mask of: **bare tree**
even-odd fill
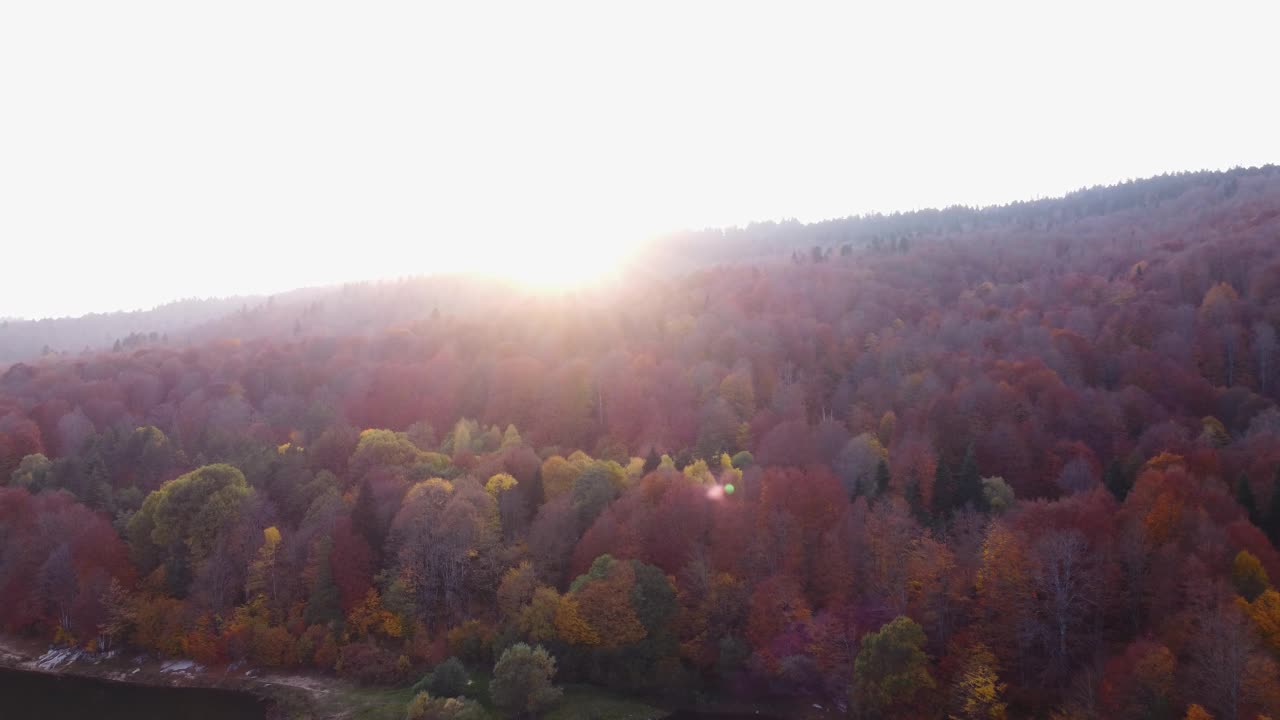
[[[1100,580],[1095,559],[1083,534],[1075,530],[1055,530],[1044,536],[1034,547],[1035,561],[1032,582],[1037,600],[1037,634],[1048,659],[1046,674],[1048,679],[1061,680],[1066,677],[1074,659],[1089,649],[1088,631],[1084,628],[1091,615],[1099,607]]]
[[[1207,706],[1219,720],[1238,720],[1241,704],[1260,699],[1274,691],[1276,680],[1275,662],[1259,650],[1256,634],[1250,626],[1250,622],[1237,607],[1229,603],[1223,603],[1210,612],[1201,620],[1198,630],[1192,639],[1189,679]]]

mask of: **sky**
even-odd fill
[[[223,0],[219,2],[0,2],[0,317],[46,317],[149,307],[179,298],[268,293],[311,285],[439,272],[489,272],[553,288],[597,279],[644,239],[663,232],[789,218],[812,221],[861,213],[1030,199],[1164,172],[1280,162],[1280,115],[1274,50],[1278,3],[1072,2],[819,3],[681,2],[308,2]]]

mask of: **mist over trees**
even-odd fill
[[[1280,171],[1268,168],[1171,176],[987,210],[955,209],[804,225],[785,223],[667,237],[616,287],[567,295],[530,296],[494,282],[431,278],[287,296],[156,340],[12,363],[0,379],[0,628],[96,649],[124,646],[160,656],[332,672],[366,683],[412,682],[436,668],[412,713],[481,712],[447,698],[463,669],[503,668],[499,694],[512,712],[535,713],[557,701],[554,682],[587,682],[685,701],[699,694],[828,702],[862,717],[1250,718],[1280,714],[1280,594],[1280,372]]]

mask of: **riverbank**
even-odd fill
[[[91,654],[69,649],[52,648],[37,640],[0,636],[0,668],[60,678],[74,678],[146,688],[210,690],[243,694],[263,703],[266,720],[401,720],[413,692],[407,687],[363,687],[332,676],[268,672],[236,666],[205,668],[191,661],[162,661],[131,653]],[[721,720],[791,718],[798,720],[826,720],[840,716],[831,709],[806,703],[790,705],[771,704],[766,708],[743,703],[723,703],[672,711],[592,686],[567,685],[563,701],[546,715],[549,720],[675,720]],[[481,702],[487,705],[487,692],[481,692]]]
[[[263,672],[248,668],[227,667],[205,668],[191,661],[162,661],[130,653],[91,654],[69,649],[52,648],[37,640],[0,636],[0,669],[52,677],[111,683],[134,688],[192,689],[239,693],[265,703],[266,720],[402,720],[413,691],[408,687],[362,687],[331,676]],[[668,711],[588,686],[567,686],[564,701],[547,715],[548,720],[580,720],[584,718],[606,718],[610,720],[662,720]]]
[[[353,720],[354,716],[337,707],[328,713],[324,699],[342,688],[342,683],[331,679],[292,674],[263,673],[254,669],[233,667],[205,668],[191,661],[162,661],[144,656],[115,652],[94,654],[73,649],[53,648],[37,640],[0,636],[0,667],[12,671],[35,673],[56,677],[77,678],[142,687],[203,689],[241,693],[266,702],[268,720]]]

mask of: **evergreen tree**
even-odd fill
[[[923,526],[928,525],[930,520],[930,514],[928,510],[925,506],[919,479],[913,473],[907,484],[905,491],[906,499],[913,515],[917,521]]]
[[[660,466],[660,457],[656,452],[656,448],[651,446],[643,466],[643,472],[646,474],[653,472]]]
[[[334,582],[330,557],[332,542],[331,538],[326,538],[319,543],[316,553],[315,579],[304,612],[304,617],[308,625],[340,620],[342,616],[339,592]]]
[[[1250,521],[1256,525],[1259,524],[1259,520],[1256,500],[1252,490],[1251,484],[1248,479],[1247,474],[1242,473],[1239,477],[1236,484],[1236,498],[1241,507],[1245,510]]]
[[[381,558],[387,530],[380,517],[369,482],[365,480],[361,484],[351,515],[353,529],[365,539],[373,553],[375,561]]]
[[[1280,468],[1277,468],[1273,483],[1264,530],[1274,546],[1280,547]]]
[[[954,481],[955,488],[954,506],[958,508],[971,504],[975,508],[980,509],[984,508],[982,484],[976,461],[975,447],[970,443],[967,449],[958,474]]]
[[[886,493],[888,489],[890,480],[890,474],[889,469],[885,460],[881,459],[877,464],[875,478],[875,493],[876,497],[880,497]]]
[[[1131,488],[1132,483],[1128,474],[1118,459],[1113,459],[1106,469],[1104,476],[1104,485],[1113,495],[1117,501],[1123,503]]]
[[[936,515],[941,517],[953,511],[956,507],[956,490],[953,477],[948,466],[943,458],[938,457],[935,471],[933,504]]]

